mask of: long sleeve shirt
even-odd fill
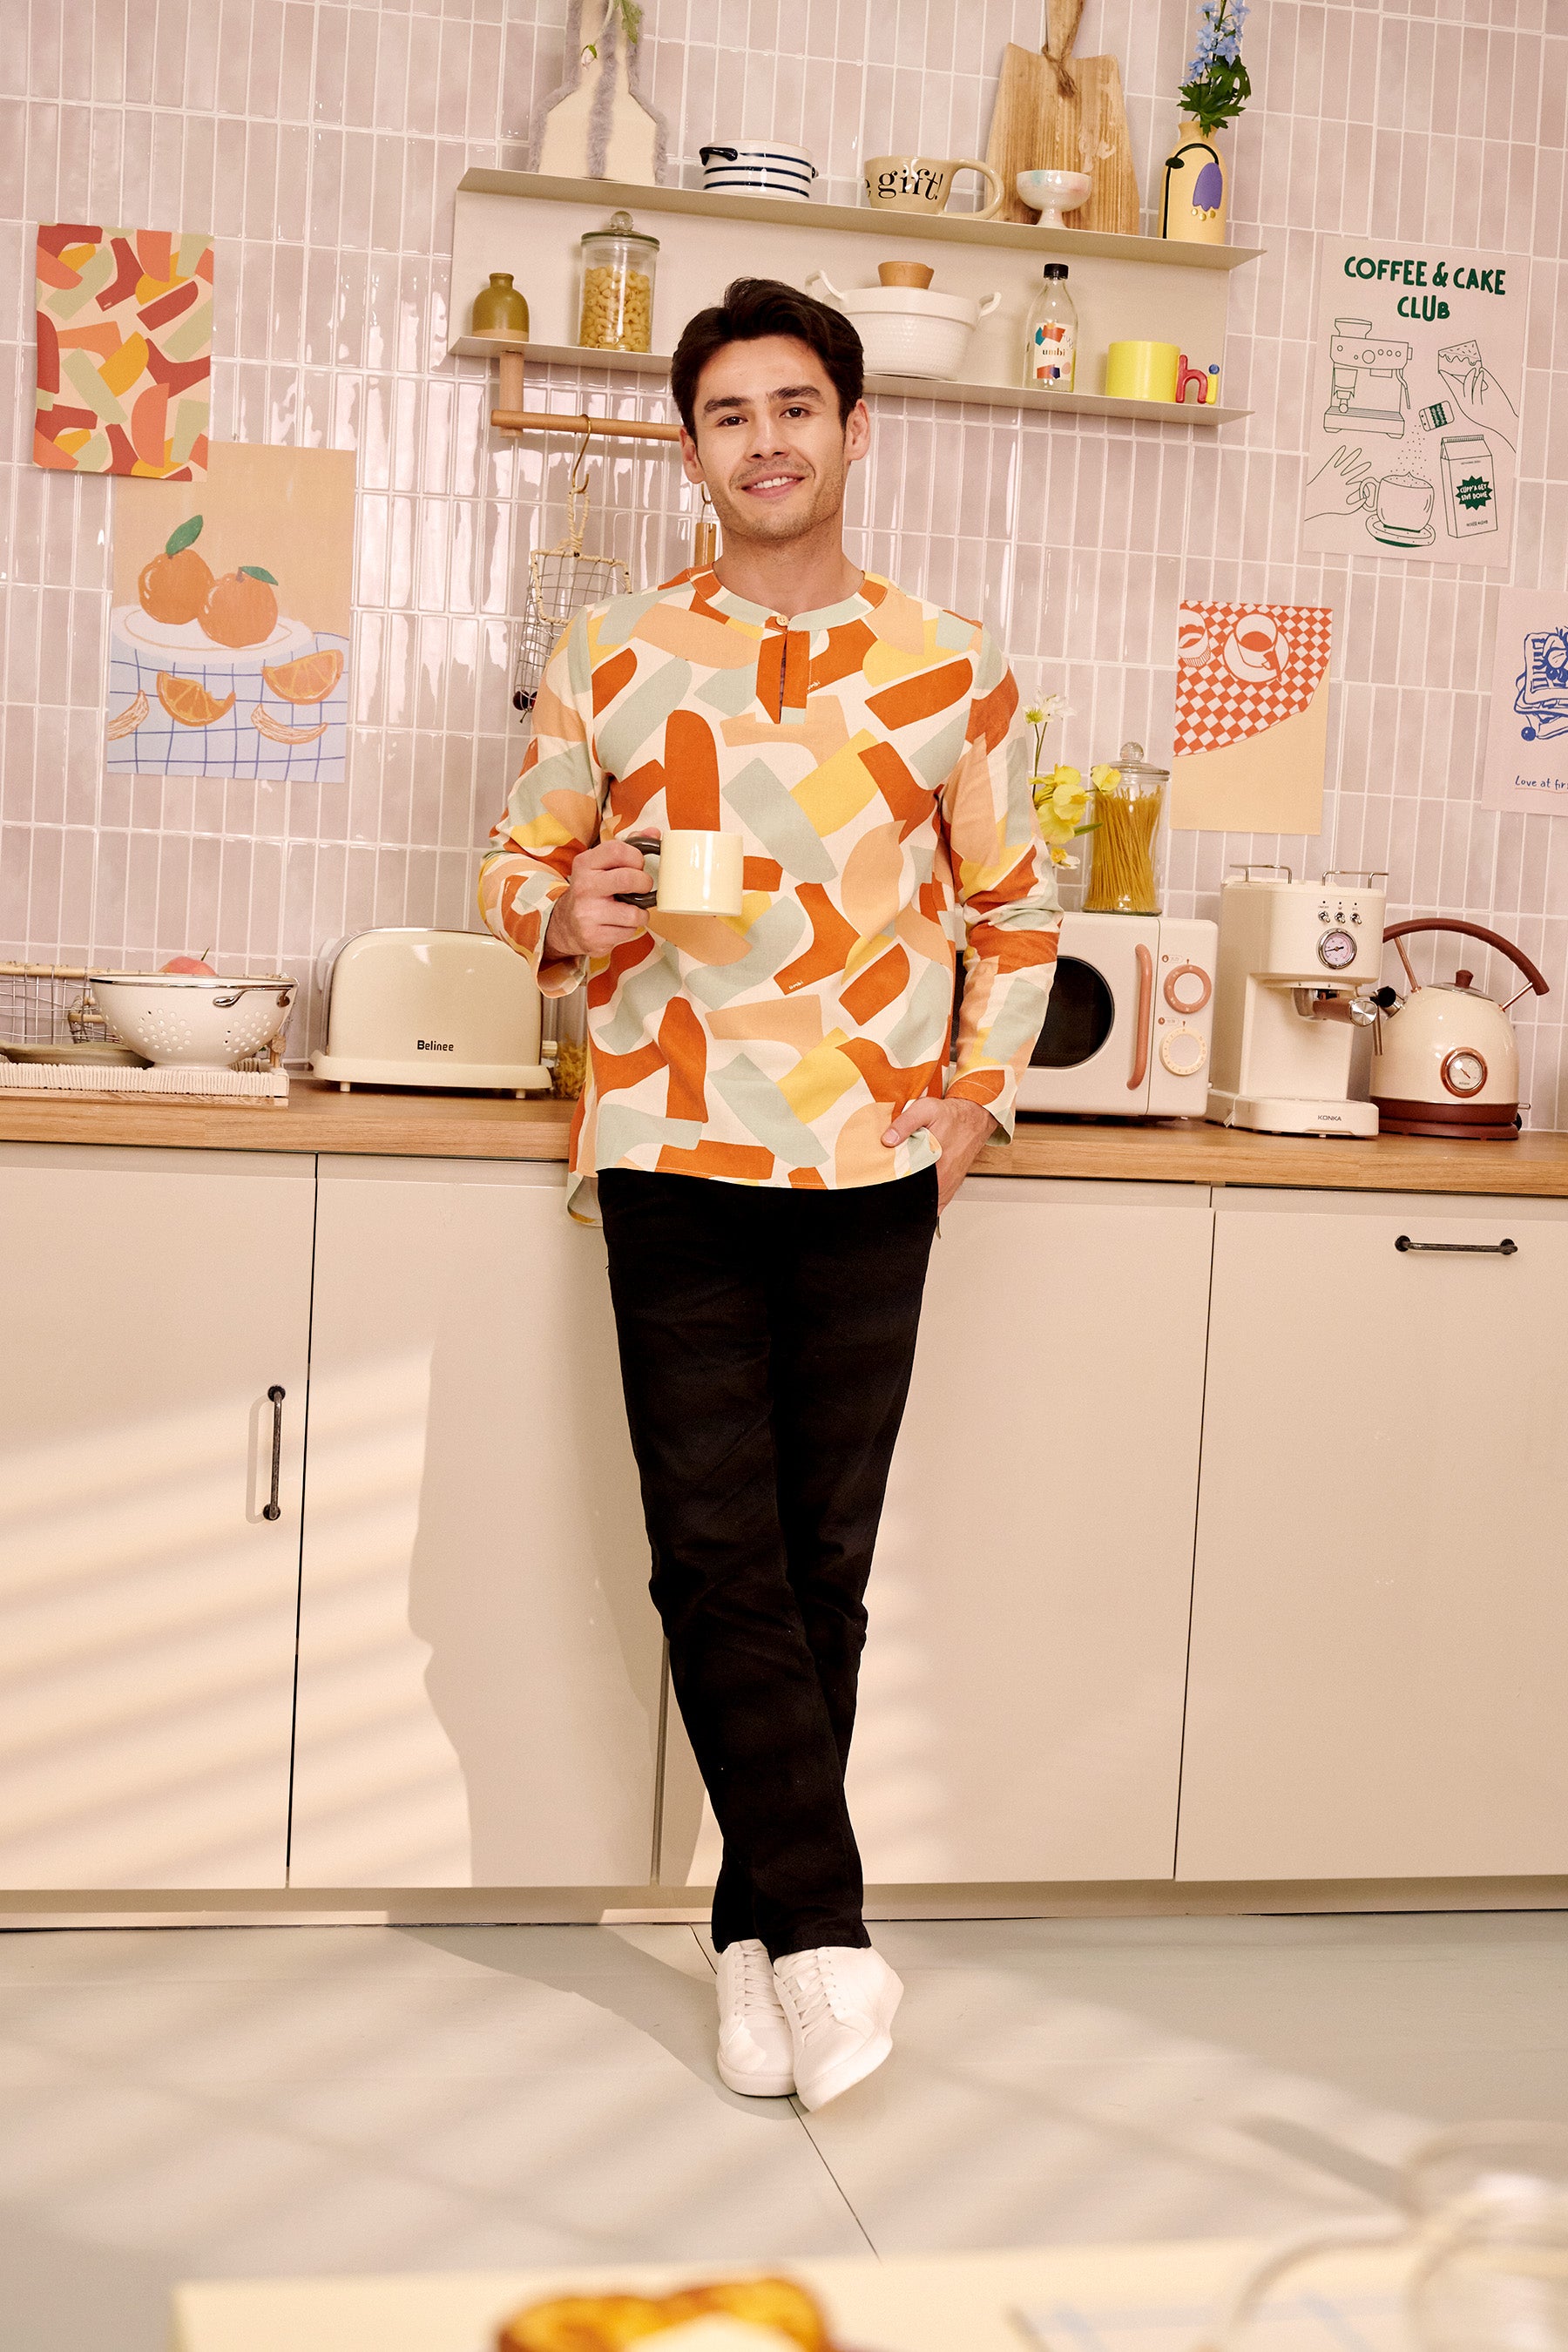
[[[963,950],[964,979],[949,1096],[983,1104],[1010,1135],[1016,1087],[1045,1018],[1060,919],[1051,864],[1037,830],[1016,684],[989,632],[871,575],[842,604],[787,619],[730,593],[709,570],[578,614],[549,662],[533,712],[533,736],[479,875],[483,920],[530,961],[546,996],[587,985],[591,1072],[572,1130],[573,1194],[605,1168],[647,1170],[771,1186],[840,1189],[902,1178],[940,1156],[924,1130],[889,1150],[881,1134],[908,1102],[945,1092],[952,1033],[955,951]],[[647,929],[603,956],[572,961],[545,953],[549,917],[584,847],[653,826],[739,831],[745,845],[742,915],[651,913]]]

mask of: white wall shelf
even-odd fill
[[[875,284],[877,263],[895,242],[900,257],[930,264],[938,291],[1003,294],[1000,308],[978,326],[967,350],[964,381],[868,376],[870,393],[952,404],[1074,413],[1203,429],[1234,422],[1249,412],[1233,406],[1113,400],[1100,390],[1109,342],[1139,338],[1174,342],[1200,370],[1223,362],[1229,272],[1259,256],[1257,249],[1037,227],[951,213],[928,218],[876,210],[480,169],[466,173],[456,194],[450,301],[453,326],[465,325],[492,270],[509,269],[531,307],[530,362],[668,376],[668,356],[688,317],[719,299],[731,276],[765,272],[801,287],[820,268],[842,284]],[[605,352],[575,344],[578,240],[624,207],[660,240],[654,302],[655,354]],[[1025,320],[1046,257],[1068,257],[1079,319],[1079,379],[1086,388],[1067,395],[1048,394],[1017,383]],[[496,353],[497,340],[456,332],[448,350],[473,356]],[[536,410],[524,429],[539,429]]]
[[[1248,410],[1217,405],[1138,401],[1089,394],[1049,394],[1029,386],[868,374],[865,381],[868,394],[952,403],[1090,415],[1181,425],[1216,425],[1237,421],[1252,413]],[[452,352],[469,356],[493,356],[500,349],[522,349],[529,365],[595,366],[654,376],[668,382],[671,358],[667,354],[625,353],[574,345],[516,344],[500,338],[468,335],[458,338],[449,347]],[[574,411],[562,413],[562,431],[570,433]]]
[[[1262,257],[1264,249],[1070,229],[1053,230],[955,212],[925,216],[865,206],[846,206],[600,180],[577,180],[477,167],[464,173],[458,193],[601,205],[606,212],[619,208],[839,232],[863,233],[898,239],[986,246],[1059,257],[1093,257],[1225,273]]]

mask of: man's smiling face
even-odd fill
[[[744,539],[779,545],[805,537],[836,517],[842,509],[848,466],[866,452],[870,428],[863,402],[841,421],[837,392],[818,357],[800,341],[783,336],[728,343],[701,369],[694,402],[695,439],[682,436],[689,474],[700,467],[727,541]]]

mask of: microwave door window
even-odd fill
[[[1099,969],[1070,955],[1058,960],[1045,1024],[1030,1060],[1033,1068],[1058,1070],[1079,1068],[1105,1046],[1114,1024],[1115,1006],[1111,990]]]

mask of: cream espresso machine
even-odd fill
[[[1249,866],[1226,880],[1222,889],[1207,1119],[1215,1123],[1268,1132],[1374,1137],[1379,1118],[1374,1105],[1348,1097],[1355,1027],[1374,1022],[1382,960],[1386,876],[1331,873],[1321,882],[1296,881],[1288,868]]]

